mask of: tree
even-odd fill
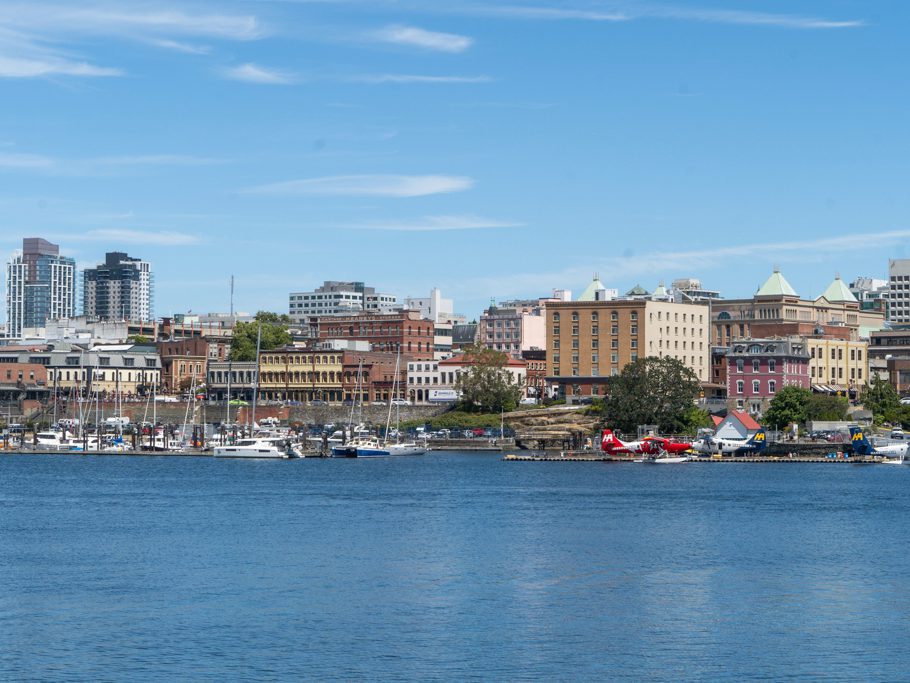
[[[288,316],[269,312],[261,311],[256,314],[255,321],[250,323],[240,322],[235,325],[231,344],[230,361],[253,361],[256,357],[256,348],[258,331],[261,325],[261,350],[269,350],[284,346],[291,342],[291,337],[287,327],[292,323]]]
[[[612,428],[627,432],[634,432],[639,425],[656,424],[664,433],[680,433],[691,424],[690,411],[700,390],[700,383],[694,372],[677,359],[669,357],[647,357],[636,360],[624,367],[620,374],[609,380],[609,395],[603,403],[604,423]]]
[[[463,410],[470,412],[497,412],[515,410],[522,395],[522,387],[519,379],[513,377],[506,367],[508,356],[504,353],[477,346],[471,346],[464,350],[464,360],[469,364],[457,377],[455,387],[461,396],[460,403]]]
[[[710,413],[705,410],[693,405],[686,412],[683,417],[683,426],[680,434],[695,435],[699,429],[713,426]]]
[[[138,335],[132,335],[127,338],[127,340],[137,345],[147,345],[152,343],[150,339],[146,336],[137,334]]]
[[[763,417],[765,424],[779,430],[784,428],[793,423],[801,424],[807,420],[807,409],[812,398],[811,392],[807,389],[795,386],[786,386],[775,395]]]
[[[865,408],[872,411],[875,420],[878,424],[884,421],[893,422],[900,418],[901,408],[900,399],[895,389],[891,383],[876,376],[865,388],[861,397],[862,402]]]
[[[825,394],[810,394],[806,407],[806,420],[835,421],[842,421],[847,419],[847,413],[849,406],[848,399],[844,397]]]

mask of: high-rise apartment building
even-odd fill
[[[6,291],[7,338],[20,339],[23,328],[44,326],[47,320],[69,317],[75,315],[76,283],[76,268],[74,259],[60,256],[58,246],[40,238],[24,238],[21,254],[15,254],[7,264]]]
[[[910,259],[889,260],[888,316],[888,320],[893,324],[910,324]]]
[[[121,320],[137,322],[152,320],[152,303],[153,297],[151,268],[149,263],[129,256],[122,252],[108,252],[105,257],[105,262],[94,268],[86,269],[83,274],[83,312],[86,317],[102,320]]]

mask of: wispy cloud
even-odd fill
[[[0,169],[14,169],[18,170],[27,169],[47,169],[51,168],[55,165],[55,161],[51,158],[38,155],[28,154],[0,153]]]
[[[203,45],[199,45],[168,39],[154,39],[148,41],[151,45],[162,48],[188,54],[201,55],[209,54],[211,51],[211,47]]]
[[[492,82],[491,78],[485,75],[475,76],[445,76],[402,74],[374,74],[349,77],[347,81],[354,82],[372,84],[460,84],[483,83]]]
[[[657,6],[643,9],[641,16],[660,18],[689,20],[703,22],[740,25],[765,26],[796,29],[832,29],[861,27],[865,22],[857,20],[833,20],[795,15],[733,10],[720,10],[684,7]]]
[[[548,21],[625,22],[646,19],[659,19],[800,29],[836,29],[865,26],[865,21],[852,19],[841,20],[781,13],[704,8],[682,3],[677,4],[631,0],[617,0],[571,1],[534,4],[511,4],[476,1],[468,1],[445,3],[421,3],[404,0],[368,0],[372,9],[378,6],[397,12],[405,8],[411,11],[432,14],[452,14],[510,19]],[[285,0],[285,1],[309,3],[329,1],[340,4],[366,4],[365,0]]]
[[[201,166],[223,163],[227,160],[213,158],[179,154],[124,155],[75,159],[58,158],[36,154],[22,153],[0,153],[0,170],[32,171],[45,174],[76,176],[102,173],[113,168],[171,166]]]
[[[288,85],[296,82],[296,78],[292,75],[286,72],[274,69],[264,67],[251,63],[246,63],[238,66],[227,68],[222,70],[222,74],[226,79],[251,83],[273,85]]]
[[[99,241],[134,245],[157,246],[185,246],[199,244],[201,240],[197,236],[184,233],[168,231],[150,231],[123,229],[95,229],[76,237],[68,237],[72,240]]]
[[[506,277],[479,278],[465,283],[459,295],[479,297],[487,296],[492,291],[517,294],[539,290],[540,282],[563,283],[588,283],[592,272],[609,273],[609,278],[614,282],[623,278],[643,278],[643,282],[656,282],[658,274],[678,271],[683,263],[687,276],[729,268],[736,264],[760,264],[764,267],[788,263],[803,264],[807,261],[830,262],[832,256],[864,251],[872,251],[904,244],[910,237],[909,229],[866,233],[862,231],[818,240],[796,240],[774,243],[774,249],[768,249],[767,243],[747,243],[706,249],[646,250],[646,257],[638,258],[633,254],[589,261],[585,264],[548,272],[532,271],[521,273],[511,273]]]
[[[0,78],[34,78],[52,76],[107,77],[123,75],[123,71],[115,68],[97,66],[83,61],[74,61],[55,57],[49,54],[41,58],[18,57],[0,54]]]
[[[150,36],[192,35],[234,40],[252,40],[264,36],[264,28],[254,15],[215,13],[196,13],[180,9],[181,5],[125,6],[121,3],[100,2],[80,3],[10,2],[0,7],[0,23],[23,30],[40,32],[115,36],[123,38],[140,39]]]
[[[577,20],[601,22],[618,22],[629,21],[634,17],[622,11],[606,11],[566,7],[562,6],[556,7],[513,5],[465,5],[461,10],[467,13],[508,18],[547,20]]]
[[[122,3],[100,2],[72,3],[46,2],[7,2],[0,5],[0,78],[36,78],[61,76],[84,77],[102,77],[123,76],[124,70],[115,66],[99,65],[73,52],[68,46],[85,43],[85,37],[98,37],[139,42],[185,53],[204,54],[209,49],[188,42],[182,38],[207,38],[225,40],[252,40],[264,36],[264,30],[259,21],[252,15],[209,13],[194,13],[178,7],[165,5],[124,7]]]
[[[243,192],[251,194],[295,196],[300,195],[338,195],[388,197],[404,198],[462,191],[472,188],[474,182],[472,178],[461,176],[433,175],[377,175],[354,175],[321,177],[288,181],[248,188]]]
[[[429,31],[418,27],[403,25],[391,25],[377,31],[373,34],[377,40],[388,43],[450,53],[459,53],[465,51],[472,45],[473,41],[470,37],[455,34]]]
[[[411,219],[399,221],[374,221],[340,226],[348,229],[361,230],[415,232],[430,232],[511,228],[522,227],[522,223],[492,219],[470,215],[444,215],[440,216],[426,216],[415,220]]]

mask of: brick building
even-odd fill
[[[400,311],[386,314],[365,314],[350,316],[336,316],[320,319],[318,323],[318,334],[321,341],[336,339],[370,342],[372,351],[394,353],[400,349],[402,355],[415,360],[432,360],[434,356],[434,322],[423,319],[418,311]]]
[[[786,339],[741,339],[734,343],[726,357],[727,365],[728,410],[745,410],[754,415],[762,415],[776,394],[785,387],[792,386],[810,389],[810,355],[805,341],[797,337]]]

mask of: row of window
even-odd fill
[[[611,311],[610,318],[613,322],[619,320],[619,315],[618,311]],[[590,321],[599,321],[599,316],[598,312],[594,311],[590,313]],[[577,312],[571,312],[571,319],[574,323],[580,320],[580,314]],[[559,322],[561,318],[559,312],[552,312],[552,322]],[[630,314],[630,320],[635,321],[639,320],[637,311],[632,311]]]
[[[772,395],[776,393],[777,384],[777,380],[768,380],[767,388],[768,388],[767,395]],[[752,380],[752,394],[757,395],[761,394],[761,384],[760,380]],[[745,385],[744,380],[737,380],[736,385],[736,393],[741,395],[744,393]]]
[[[297,365],[302,364],[307,365],[320,364],[325,365],[329,364],[336,365],[341,364],[342,360],[342,356],[326,355],[315,355],[311,356],[303,354],[290,354],[288,355],[266,355],[261,357],[261,363],[264,365]]]

